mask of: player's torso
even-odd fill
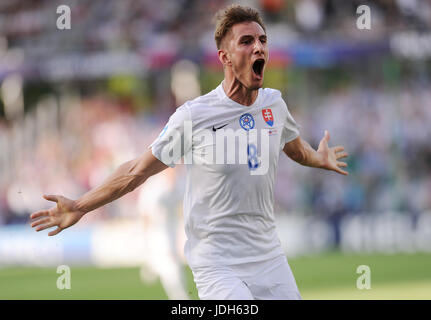
[[[283,116],[283,105],[279,99],[267,99],[262,95],[251,108],[230,102],[226,104],[225,99],[215,103],[202,103],[191,107],[191,115],[193,126],[192,143],[191,152],[184,156],[184,162],[189,163],[188,170],[188,177],[186,205],[191,211],[202,212],[213,212],[216,218],[218,214],[233,214],[241,212],[251,214],[271,215],[273,210],[273,188],[280,150],[280,141],[284,123]]]
[[[184,161],[190,160],[188,167],[185,200],[185,226],[188,239],[186,250],[187,259],[191,265],[222,263],[241,263],[279,253],[279,245],[277,241],[273,211],[273,187],[280,149],[280,144],[284,123],[283,104],[279,97],[266,96],[261,91],[255,103],[251,107],[242,106],[224,98],[219,101],[205,97],[189,108],[193,130],[190,157],[184,156]]]
[[[215,172],[232,174],[232,171],[239,171],[243,174],[252,175],[265,175],[271,167],[277,162],[280,149],[280,140],[283,128],[283,106],[276,100],[268,104],[263,98],[261,102],[249,107],[238,105],[226,104],[222,102],[211,104],[201,104],[191,110],[193,126],[191,156],[187,159],[189,163],[208,166],[210,171]]]

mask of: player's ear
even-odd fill
[[[218,50],[218,55],[219,59],[223,66],[227,66],[232,64],[231,63],[228,53],[225,49],[222,48]]]

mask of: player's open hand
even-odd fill
[[[328,144],[330,137],[329,132],[325,130],[325,134],[321,141],[320,140],[319,146],[317,152],[322,155],[322,165],[321,167],[328,170],[332,170],[336,172],[344,175],[348,175],[348,172],[341,169],[341,167],[347,167],[347,163],[337,160],[344,158],[348,156],[348,152],[343,152],[345,147],[339,146],[329,148]]]
[[[56,202],[57,206],[48,210],[44,210],[34,213],[30,215],[31,221],[31,227],[36,228],[35,230],[39,231],[56,226],[56,229],[48,233],[49,237],[50,236],[56,235],[64,229],[69,227],[73,225],[80,220],[85,213],[76,209],[75,201],[69,199],[62,196],[52,195],[44,195],[43,197],[47,200],[51,201]]]

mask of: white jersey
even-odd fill
[[[274,182],[278,164],[279,155],[285,144],[299,136],[298,126],[289,112],[280,92],[273,89],[259,89],[256,101],[250,106],[244,106],[230,99],[221,85],[207,94],[187,102],[176,110],[159,136],[151,145],[153,155],[167,165],[173,167],[183,155],[187,168],[186,189],[184,197],[184,215],[187,240],[185,247],[185,255],[190,267],[233,265],[270,259],[278,255],[284,254],[277,236],[273,209],[274,197]],[[262,164],[258,141],[249,140],[246,151],[240,148],[234,149],[235,164],[208,161],[208,155],[215,154],[215,135],[222,130],[249,133],[254,129],[266,131],[268,140],[268,157],[267,169],[264,174],[252,174]],[[246,163],[238,160],[245,151]],[[187,131],[186,122],[191,123],[191,132]],[[177,147],[181,147],[181,152],[172,152]],[[192,155],[192,158],[186,161],[186,155]],[[206,135],[206,139],[201,137],[203,131]]]

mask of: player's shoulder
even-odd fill
[[[189,100],[179,107],[178,107],[176,111],[186,114],[187,112],[190,119],[195,120],[196,116],[203,113],[206,113],[206,111],[213,110],[212,107],[220,101],[219,95],[217,93],[215,89],[205,94],[197,97],[193,99]]]
[[[279,105],[282,107],[286,104],[282,96],[282,94],[280,90],[271,88],[263,88],[261,89],[262,95],[262,103],[266,105]]]
[[[219,97],[216,91],[217,90],[212,90],[212,91],[188,101],[184,104],[187,108],[192,109],[198,108],[201,106],[207,106],[216,103],[219,99]]]
[[[262,91],[265,96],[270,96],[276,98],[282,98],[282,95],[280,90],[272,88],[262,88]]]
[[[178,107],[176,109],[174,113],[170,116],[170,121],[175,122],[181,123],[187,120],[191,120],[192,121],[196,120],[197,115],[204,113],[206,112],[201,112],[203,108],[213,105],[217,101],[218,97],[217,93],[214,89],[206,94],[197,97],[193,99],[187,101]]]

